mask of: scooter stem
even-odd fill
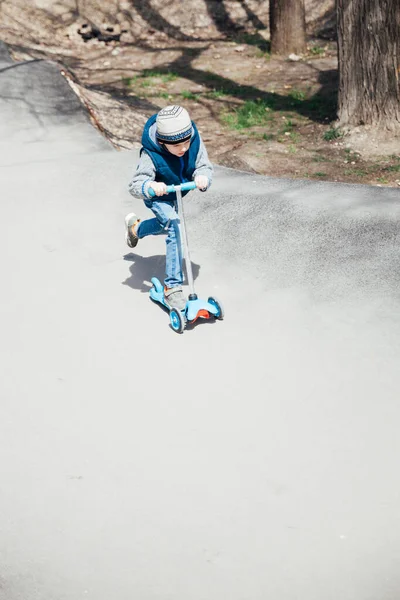
[[[175,189],[177,202],[179,221],[180,219],[180,227],[182,242],[182,248],[186,266],[186,271],[190,295],[191,296],[197,297],[195,293],[193,276],[189,248],[185,221],[182,197],[181,189],[180,185],[174,187]],[[189,298],[190,299],[196,299],[194,298]]]

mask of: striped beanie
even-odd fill
[[[192,123],[187,110],[180,106],[176,105],[172,105],[166,107],[159,111],[156,118],[156,135],[158,142],[166,144],[179,144],[189,139],[192,134]]]

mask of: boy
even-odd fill
[[[133,249],[140,239],[149,235],[167,234],[166,243],[166,272],[164,292],[165,300],[169,307],[184,310],[187,301],[182,290],[183,280],[181,246],[177,216],[175,209],[176,193],[166,194],[166,186],[194,180],[198,189],[205,192],[212,183],[213,168],[208,158],[206,149],[194,122],[192,122],[187,111],[182,106],[167,106],[148,120],[144,128],[139,162],[132,180],[129,185],[129,192],[136,197],[143,198],[146,206],[151,209],[156,217],[142,222],[133,212],[125,216],[126,234],[126,243]],[[155,198],[150,197],[149,188],[155,192]],[[182,192],[183,196],[188,192]]]

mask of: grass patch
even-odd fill
[[[338,128],[333,127],[329,129],[323,134],[323,139],[326,141],[331,141],[339,138],[343,136],[343,135]]]
[[[327,177],[327,173],[323,172],[316,172],[314,175],[317,177],[321,178],[326,177]]]
[[[162,81],[162,83],[168,83],[174,81],[178,78],[178,74],[169,71],[165,72],[154,70],[144,70],[140,76],[143,79],[158,79]]]
[[[156,81],[160,81],[164,84],[174,81],[178,78],[178,74],[171,72],[163,72],[155,70],[145,70],[140,74],[130,78],[122,78],[123,83],[129,87],[134,87],[138,85],[143,88],[149,87],[155,84]]]
[[[325,52],[325,48],[318,46],[313,46],[308,49],[310,55],[311,54],[313,56],[319,56],[324,54]]]
[[[386,184],[390,182],[386,179],[382,177],[378,177],[380,178],[377,178],[377,180],[379,183]]]
[[[271,109],[287,112],[297,112],[297,118],[301,118],[315,120],[320,122],[333,121],[335,117],[337,105],[335,94],[326,95],[321,95],[319,91],[313,96],[309,97],[307,90],[294,89],[290,91],[285,95],[277,93],[273,90],[269,91],[263,91],[251,86],[235,84],[226,80],[222,77],[208,70],[203,70],[197,82],[206,86],[208,90],[205,94],[206,97],[215,98],[226,96],[230,96],[241,99],[246,102],[262,102]]]
[[[275,134],[263,133],[259,131],[249,131],[248,134],[251,139],[267,141],[270,141],[275,138]]]
[[[396,165],[391,165],[383,168],[382,170],[385,172],[400,172],[400,164]]]
[[[344,172],[345,175],[353,175],[360,176],[360,177],[368,175],[368,173],[366,170],[358,169],[346,169]]]
[[[262,49],[258,49],[256,53],[256,57],[258,58],[262,58],[268,61],[269,60],[271,59],[271,55],[269,51],[263,51]]]
[[[154,82],[152,78],[147,78],[141,78],[139,82],[140,87],[145,88],[147,88],[154,84]]]
[[[206,93],[206,96],[212,99],[219,99],[227,96],[227,94],[224,90],[220,89],[215,89]]]
[[[292,132],[294,125],[293,121],[290,119],[285,119],[283,128],[282,129],[282,133],[287,133]]]
[[[296,125],[291,119],[285,119],[284,124],[283,128],[278,132],[281,134],[285,135],[286,138],[290,138],[291,142],[297,143],[300,139],[300,135],[296,132],[293,130]]]
[[[295,89],[290,90],[289,94],[288,95],[295,100],[300,101],[301,101],[305,100],[306,96],[306,94],[304,91],[298,90],[294,88]]]
[[[269,104],[261,100],[255,101],[247,101],[240,107],[229,113],[222,116],[223,119],[228,126],[233,129],[241,130],[265,124],[272,119],[269,112],[270,108]]]
[[[318,162],[316,163],[323,162],[329,162],[329,159],[325,157],[322,155],[316,155],[312,158],[313,162]]]
[[[129,86],[133,86],[136,82],[137,80],[137,76],[133,76],[135,77],[125,78],[122,79],[123,84],[129,87]]]
[[[199,95],[194,93],[190,91],[185,90],[181,92],[181,95],[184,99],[189,100],[198,101],[200,97]]]

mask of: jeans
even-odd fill
[[[166,234],[166,275],[164,283],[166,287],[171,288],[181,286],[183,282],[181,240],[180,235],[178,214],[175,209],[175,202],[171,201],[155,200],[145,200],[145,205],[154,212],[155,218],[150,219],[140,222],[136,232],[139,239],[152,235]]]

